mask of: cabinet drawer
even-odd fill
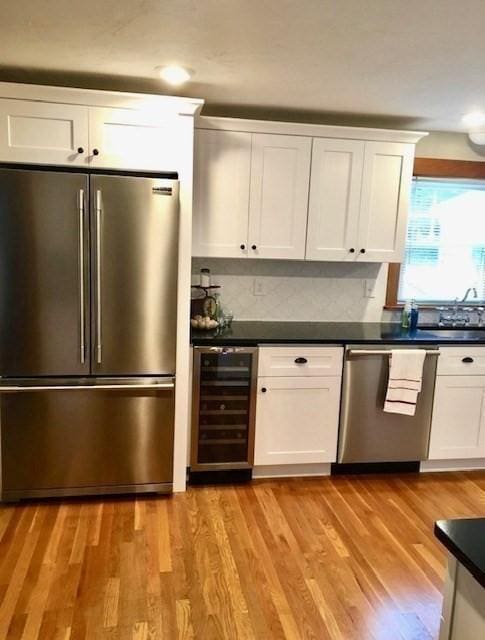
[[[343,347],[315,347],[305,345],[301,347],[262,347],[259,351],[259,376],[285,377],[314,376],[341,376],[342,370]]]
[[[437,375],[485,375],[485,347],[478,347],[470,344],[470,346],[448,347],[441,347],[438,362]]]

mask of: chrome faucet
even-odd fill
[[[478,327],[483,327],[482,320],[485,309],[483,307],[479,307],[476,309],[478,321]]]
[[[474,287],[469,287],[466,291],[466,292],[464,296],[461,301],[462,303],[467,301],[469,295],[472,290],[473,292],[473,298],[477,299],[478,298],[477,289]]]

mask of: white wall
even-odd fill
[[[449,132],[430,132],[430,134],[419,141],[416,147],[416,157],[422,157],[463,160],[478,161],[485,161],[485,146],[481,147],[472,143],[466,134]]]

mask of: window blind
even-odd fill
[[[404,261],[401,267],[398,295],[399,302],[414,299],[419,302],[448,303],[457,298],[461,300],[469,287],[476,287],[478,299],[468,296],[471,302],[485,302],[485,181],[476,180],[417,178],[413,179],[411,194]]]

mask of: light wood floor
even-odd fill
[[[97,639],[252,639],[427,640],[437,638],[445,555],[431,533],[435,518],[485,515],[485,472],[396,477],[392,476],[345,477],[259,482],[243,486],[200,488],[169,498],[130,499],[54,502],[0,507],[0,638],[61,640]]]

